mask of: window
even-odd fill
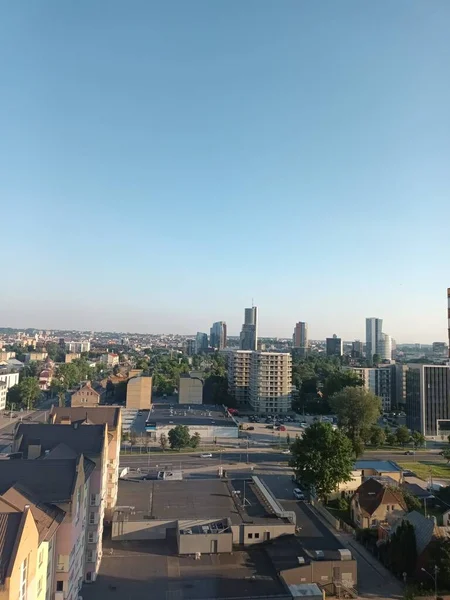
[[[21,564],[20,571],[20,579],[19,596],[19,600],[27,600],[27,593],[28,581],[27,583],[28,575],[28,555]]]
[[[94,532],[88,532],[88,541],[89,543],[93,543],[94,541]]]
[[[90,511],[89,518],[89,524],[91,525],[95,524],[95,513],[91,512]]]
[[[89,570],[86,574],[86,580],[87,582],[91,582],[92,580],[92,572],[90,571]]]
[[[42,548],[39,552],[38,563],[40,568],[41,564],[42,566],[43,558],[43,550]]]
[[[62,580],[58,580],[56,583],[56,590],[57,592],[61,592],[64,591],[64,582]]]
[[[41,577],[38,582],[37,593],[39,595],[41,594],[42,590],[42,577]]]
[[[93,562],[93,552],[92,550],[88,550],[87,553],[87,562]]]
[[[90,497],[90,506],[95,506],[96,504],[96,494],[91,494]]]
[[[251,539],[253,538],[253,533],[248,533],[248,538]]]
[[[258,532],[254,534],[255,539],[259,539],[260,537],[260,532],[259,534]]]

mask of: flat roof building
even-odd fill
[[[126,408],[131,409],[146,410],[150,409],[152,402],[152,377],[146,376],[139,376],[137,377],[133,377],[127,381]]]
[[[203,389],[204,381],[201,373],[192,372],[188,374],[181,374],[179,381],[179,404],[202,404],[203,400]]]

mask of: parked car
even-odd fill
[[[202,458],[212,458],[212,453],[203,453],[199,456]]]
[[[293,492],[295,499],[300,500],[304,500],[305,498],[304,494],[299,488],[295,488]]]
[[[277,430],[280,431],[286,431],[286,427],[283,425],[281,425],[277,427]]]
[[[272,424],[268,424],[270,425],[266,425],[266,429],[274,429],[274,425]]]
[[[404,454],[405,455],[414,455],[415,453],[414,451],[408,450],[409,451],[405,451]]]
[[[254,426],[250,426],[248,427],[247,428],[248,431],[253,431],[255,429]]]

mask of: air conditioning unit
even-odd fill
[[[299,556],[297,558],[299,565],[301,565],[305,564],[305,559],[306,558]]]
[[[316,549],[315,554],[316,559],[323,559],[324,557],[324,552],[321,550],[317,550]]]

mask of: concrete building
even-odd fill
[[[114,406],[99,406],[97,407],[84,407],[70,408],[52,407],[49,417],[49,422],[53,424],[73,425],[77,423],[84,425],[99,425],[106,424],[108,433],[107,440],[108,447],[107,466],[107,486],[105,500],[105,520],[108,521],[112,520],[112,514],[117,502],[119,465],[120,463],[120,453],[122,433],[122,408]]]
[[[406,404],[406,374],[408,369],[408,365],[397,363],[395,364],[396,396],[396,406],[404,409]]]
[[[77,353],[66,353],[64,358],[64,362],[68,364],[77,359],[81,358],[81,354]]]
[[[7,390],[8,390],[15,385],[19,384],[19,372],[11,369],[7,367],[0,367],[0,382],[5,382]]]
[[[379,340],[378,351],[381,361],[391,361],[392,357],[392,338],[388,334],[382,333],[381,335],[381,339]]]
[[[6,382],[2,381],[0,381],[0,411],[1,411],[5,410],[6,406],[7,388]]]
[[[378,318],[366,318],[366,357],[371,361],[374,355],[379,353],[379,343],[381,339],[383,320]]]
[[[5,362],[13,358],[15,358],[16,354],[15,352],[2,350],[0,352],[0,362]]]
[[[42,352],[36,351],[34,352],[29,352],[25,354],[25,363],[29,364],[31,362],[42,362],[46,360],[48,356],[48,353],[43,351]]]
[[[65,342],[65,349],[69,352],[80,353],[89,352],[90,350],[90,345],[91,347],[90,341],[73,341],[69,342]]]
[[[250,369],[249,402],[253,410],[257,413],[287,413],[291,408],[292,374],[292,358],[290,353],[264,352],[253,352],[251,356]]]
[[[306,322],[297,322],[294,329],[293,338],[293,347],[297,349],[303,349],[306,351],[308,347],[308,326]]]
[[[91,580],[95,578],[99,570],[102,552],[102,542],[105,502],[107,490],[108,438],[108,429],[106,424],[83,426],[78,421],[69,426],[60,424],[20,424],[16,431],[12,451],[21,453],[24,458],[34,460],[36,464],[47,459],[51,460],[76,459],[82,456],[89,459],[94,465],[90,478],[89,493],[87,506],[88,516],[86,526],[87,545],[83,562],[84,567],[83,580]]]
[[[364,346],[362,342],[358,340],[357,340],[353,342],[352,341],[351,357],[354,358],[359,359],[357,358],[362,358],[364,353]]]
[[[105,353],[100,356],[100,362],[103,363],[108,367],[112,367],[119,364],[119,355],[114,353]]]
[[[89,381],[84,384],[76,391],[72,394],[71,399],[71,406],[74,407],[80,406],[87,407],[97,406],[100,404],[104,391],[102,388],[94,389]]]
[[[219,350],[223,350],[227,345],[227,326],[224,321],[214,322],[210,330],[210,346],[215,349]]]
[[[339,338],[334,333],[332,338],[326,338],[326,352],[327,356],[336,356],[341,357],[343,354],[343,343],[341,338]]]
[[[198,354],[205,352],[208,350],[208,337],[206,333],[198,332],[197,332],[195,340],[195,353]]]
[[[383,412],[390,412],[392,407],[397,406],[397,376],[396,367],[393,363],[392,365],[381,365],[377,367],[348,367],[353,371],[361,378],[364,388],[369,390],[377,396],[381,398]]]
[[[196,352],[196,340],[194,339],[187,339],[186,342],[186,354],[189,356],[193,356]]]
[[[131,377],[127,382],[126,405],[126,409],[150,410],[152,403],[152,377],[146,376]]]
[[[231,396],[235,398],[237,406],[242,407],[249,402],[250,375],[252,351],[248,350],[239,350],[228,353],[228,390]]]
[[[248,480],[201,480],[120,482],[118,504],[113,521],[112,540],[163,540],[175,534],[179,554],[192,555],[197,552],[215,554],[232,552],[234,546],[252,546],[284,535],[295,534],[295,513],[284,510],[260,478],[254,477]],[[149,506],[148,497],[153,500]]]
[[[89,495],[89,480],[95,465],[82,455],[77,458],[67,459],[62,458],[54,459],[47,456],[40,460],[3,460],[0,464],[0,494],[6,495],[12,487],[24,494],[32,494],[41,510],[47,512],[44,505],[49,505],[53,510],[51,514],[55,514],[55,509],[64,516],[56,532],[56,542],[49,540],[48,544],[46,572],[49,582],[45,600],[77,600],[84,579],[91,581],[89,574],[85,573],[87,500]],[[33,579],[34,585],[33,592],[23,598],[36,598],[38,581],[30,574],[29,580]],[[14,583],[11,587],[15,594],[12,598],[17,599],[17,591],[21,588]],[[33,513],[33,507],[30,503],[30,512]],[[20,480],[20,490],[16,485]],[[14,501],[19,501],[16,494]],[[38,569],[40,559],[38,554]]]
[[[403,496],[400,490],[395,490],[392,486],[388,486],[383,482],[372,477],[363,482],[354,493],[351,500],[351,512],[352,520],[358,528],[377,528],[380,523],[393,523],[407,514],[407,508]]]
[[[240,335],[240,350],[251,350],[256,351],[258,346],[258,308],[253,306],[253,307],[245,309],[245,318]]]
[[[204,386],[203,374],[199,372],[191,372],[188,374],[181,374],[179,381],[179,404],[202,404],[203,400],[203,384]]]
[[[406,372],[406,423],[409,428],[420,432],[427,437],[438,437],[445,439],[450,432],[450,366],[438,365],[429,365],[410,363]]]

